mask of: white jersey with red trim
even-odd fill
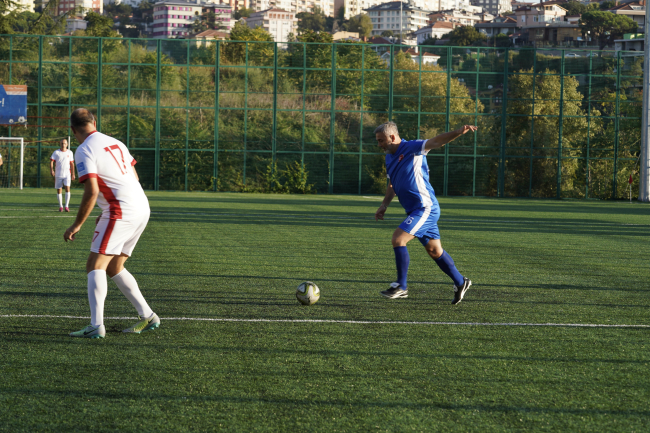
[[[144,213],[149,214],[149,205],[148,200],[140,184],[136,178],[132,167],[137,163],[124,144],[116,139],[96,131],[88,136],[75,152],[76,165],[80,183],[85,181],[89,178],[96,178],[100,191],[97,201],[104,217],[108,215],[110,219],[122,219],[127,221],[137,219]]]
[[[53,153],[50,159],[55,161],[55,178],[65,178],[71,175],[71,168],[70,163],[74,161],[73,153],[69,149],[64,152],[57,148]]]

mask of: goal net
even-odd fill
[[[18,187],[23,190],[24,180],[24,158],[25,156],[24,141],[23,137],[0,137],[0,153],[2,166],[0,164],[0,188],[14,188]]]

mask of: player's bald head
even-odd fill
[[[88,110],[84,108],[79,108],[72,112],[70,119],[72,127],[81,129],[85,127],[92,126],[95,120],[93,114]]]

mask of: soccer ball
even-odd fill
[[[310,281],[306,281],[299,285],[296,291],[296,297],[301,304],[308,305],[313,305],[319,300],[320,296],[320,291],[317,285]]]

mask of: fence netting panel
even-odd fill
[[[0,136],[25,137],[25,187],[50,187],[49,154],[59,146],[48,139],[71,135],[68,118],[73,109],[84,107],[96,114],[99,130],[124,142],[136,158],[143,187],[153,190],[282,192],[304,193],[383,194],[386,184],[383,156],[376,144],[374,128],[385,121],[396,121],[403,139],[425,139],[470,123],[479,130],[428,154],[431,182],[438,195],[576,198],[627,198],[629,176],[633,177],[633,194],[637,195],[641,130],[643,56],[637,52],[599,52],[557,49],[421,46],[417,48],[359,43],[335,44],[173,40],[10,35],[0,38],[0,83],[28,85],[28,126],[0,125]]]

